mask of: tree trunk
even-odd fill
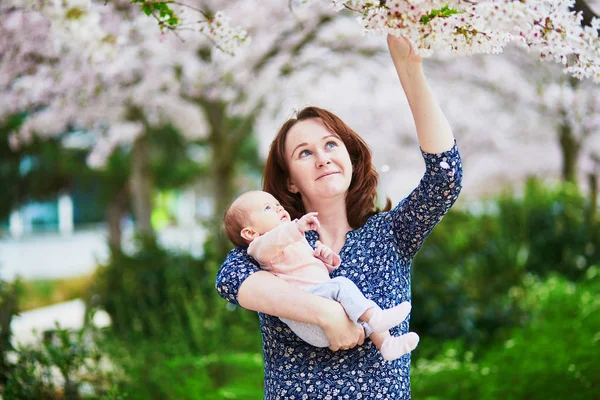
[[[121,240],[122,236],[121,225],[121,220],[127,209],[128,201],[128,191],[126,186],[112,198],[106,209],[106,219],[108,227],[108,240],[111,252],[115,250],[120,251],[121,249]]]
[[[227,114],[226,103],[198,98],[194,100],[204,109],[210,125],[210,133],[208,139],[209,144],[212,151],[210,176],[214,202],[214,216],[209,225],[210,230],[213,234],[215,251],[218,257],[224,257],[227,253],[231,246],[222,229],[222,223],[224,212],[233,200],[236,190],[235,184],[237,176],[236,167],[240,161],[242,146],[243,142],[252,134],[255,121],[259,110],[263,107],[263,103],[259,102],[251,113],[244,117],[231,116]]]
[[[215,248],[218,254],[224,258],[231,246],[225,235],[221,225],[225,211],[232,201],[235,193],[234,181],[236,177],[235,174],[235,161],[231,159],[231,155],[217,154],[215,151],[214,155],[215,157],[214,162],[215,166],[214,171],[214,207],[215,215],[214,220],[215,244]]]
[[[131,158],[132,166],[131,170],[132,174],[130,182],[130,187],[133,204],[133,209],[136,225],[136,230],[139,235],[150,238],[154,238],[154,231],[151,224],[152,202],[152,192],[153,186],[150,162],[150,149],[149,140],[146,134],[143,134],[134,141]]]
[[[589,223],[593,224],[595,222],[597,213],[598,203],[598,189],[599,191],[598,185],[599,177],[597,173],[591,173],[588,175],[588,179],[590,194],[588,218]]]
[[[208,112],[211,125],[211,130],[209,138],[210,146],[212,150],[211,171],[214,206],[214,215],[213,220],[209,223],[210,229],[213,233],[215,242],[214,244],[216,253],[221,257],[225,256],[230,246],[229,242],[224,233],[221,226],[223,216],[226,209],[233,199],[234,192],[235,166],[236,155],[234,147],[231,142],[231,134],[227,129],[225,105],[218,103],[205,103],[205,108]]]
[[[573,133],[572,127],[570,125],[564,118],[563,121],[559,127],[558,131],[559,135],[559,140],[562,156],[562,178],[564,181],[577,183],[577,166],[581,145]]]

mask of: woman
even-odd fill
[[[426,237],[456,200],[461,187],[462,167],[449,124],[435,101],[423,74],[420,57],[414,54],[407,40],[388,36],[388,47],[415,121],[419,141],[426,164],[426,172],[418,187],[391,211],[389,203],[383,211],[374,207],[378,177],[371,163],[371,153],[362,139],[332,113],[311,106],[284,124],[272,144],[265,171],[264,190],[274,195],[294,219],[308,212],[318,212],[320,224],[319,232],[309,231],[305,237],[313,247],[317,239],[341,255],[342,263],[330,276],[344,276],[353,281],[365,295],[383,308],[390,308],[410,299],[410,263]],[[373,399],[377,398],[410,399],[409,354],[395,361],[384,361],[371,341],[364,341],[364,329],[349,320],[339,303],[307,293],[260,269],[242,248],[236,248],[229,253],[217,276],[217,290],[222,297],[247,309],[259,311],[265,364],[265,399]],[[289,330],[277,317],[318,325],[325,331],[330,343],[329,349],[316,348],[306,344]],[[407,333],[408,321],[391,330],[392,335]]]

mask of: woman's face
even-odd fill
[[[320,199],[327,199],[345,195],[350,185],[353,171],[350,156],[342,140],[326,128],[321,119],[314,118],[297,122],[287,134],[285,145],[285,153],[289,168],[290,174],[288,185],[289,190],[294,193],[300,193],[304,201],[313,202]]]

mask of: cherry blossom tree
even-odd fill
[[[365,28],[407,35],[420,53],[440,53],[469,54],[498,50],[512,40],[544,54],[569,63],[568,72],[594,78],[596,60],[589,47],[597,45],[597,19],[567,11],[574,3],[552,2],[545,8],[536,2],[493,2],[467,6],[464,2],[441,3],[425,1],[412,5],[408,2],[378,2],[378,6],[362,1],[332,3],[350,10],[338,13],[328,1],[303,5],[293,1],[283,5],[280,1],[192,2],[186,5],[176,2],[66,0],[51,2],[16,0],[1,5],[4,18],[0,25],[0,82],[2,93],[0,117],[26,109],[31,115],[22,128],[10,138],[14,147],[29,140],[34,134],[43,137],[74,129],[88,131],[89,164],[101,167],[116,146],[132,149],[132,190],[139,231],[152,234],[150,221],[152,181],[148,166],[148,136],[152,130],[170,122],[191,140],[200,139],[208,144],[217,216],[235,193],[235,159],[243,141],[256,134],[267,144],[274,133],[273,115],[279,123],[290,114],[290,103],[300,100],[296,108],[314,102],[338,112],[364,135],[376,137],[383,132],[399,133],[393,139],[379,140],[382,151],[376,159],[384,181],[393,181],[388,171],[398,166],[398,149],[414,140],[410,118],[388,118],[402,108],[402,97],[389,83],[395,80],[380,37],[364,36],[353,18],[359,13]],[[436,86],[442,89],[441,102],[458,110],[450,113],[473,138],[474,147],[498,145],[498,137],[491,134],[475,134],[486,126],[483,119],[468,119],[482,111],[504,109],[499,102],[483,95],[474,96],[468,85],[450,87],[442,78]],[[503,16],[495,26],[486,25],[483,16],[501,12]],[[507,113],[503,129],[508,132],[515,123]],[[584,32],[568,47],[560,40]],[[539,23],[546,24],[538,41],[530,28],[539,30]],[[500,63],[501,57],[487,56],[489,63]],[[468,22],[472,30],[460,34]],[[332,81],[346,82],[343,89]],[[416,157],[407,152],[402,158]]]
[[[486,57],[469,60],[477,62],[467,66],[465,59],[443,64],[443,70],[439,68],[438,75],[451,76],[457,81],[472,88],[472,93],[487,93],[487,97],[496,97],[500,102],[497,106],[511,114],[505,118],[496,118],[492,119],[494,125],[505,124],[507,120],[517,122],[517,126],[507,129],[503,135],[488,135],[491,150],[499,153],[514,152],[516,148],[529,148],[529,154],[519,154],[515,160],[522,164],[526,162],[537,164],[529,173],[538,172],[568,181],[575,182],[585,174],[594,170],[595,159],[599,150],[600,130],[599,120],[600,115],[598,86],[590,81],[580,81],[562,73],[559,68],[551,64],[540,63],[522,51],[512,48],[502,60],[492,60]],[[516,174],[515,179],[519,178],[521,174]]]
[[[49,5],[40,10],[13,6],[5,9],[10,23],[2,25],[7,34],[6,46],[15,44],[11,56],[2,59],[4,115],[29,109],[29,118],[12,139],[13,147],[28,141],[34,136],[49,137],[68,130],[86,130],[90,152],[88,163],[100,168],[116,147],[131,148],[132,160],[131,190],[138,231],[153,234],[150,221],[152,182],[148,164],[148,134],[161,125],[171,123],[190,139],[200,139],[209,144],[216,215],[220,215],[234,194],[235,162],[244,141],[252,136],[257,117],[268,110],[265,105],[285,79],[289,81],[307,65],[322,65],[310,71],[315,74],[333,72],[379,50],[368,41],[359,46],[354,44],[361,34],[350,18],[338,18],[329,8],[291,10],[273,5],[267,26],[261,15],[252,20],[247,17],[254,6],[252,1],[230,3],[228,15],[235,16],[259,37],[250,46],[238,48],[234,58],[215,47],[213,41],[194,32],[179,32],[177,36],[162,34],[155,27],[153,21],[125,2],[90,2],[84,7],[73,1],[53,7]],[[25,43],[20,43],[19,31],[25,23],[35,32],[35,26],[45,27]],[[17,69],[22,60],[29,63],[30,67]],[[303,78],[294,80],[300,86]]]
[[[600,56],[598,52],[600,21],[583,0],[490,0],[486,1],[436,0],[332,0],[327,2],[337,10],[350,10],[359,15],[359,22],[368,31],[387,32],[410,39],[417,52],[424,56],[436,53],[451,53],[457,55],[469,55],[483,53],[499,53],[509,43],[514,42],[536,53],[544,60],[553,60],[564,65],[564,71],[578,78],[591,78],[600,83]],[[199,30],[222,48],[234,49],[237,42],[243,41],[247,38],[245,30],[231,27],[226,12],[220,11],[214,13],[202,3],[198,5],[172,0],[133,0],[141,6],[145,13],[154,17],[161,28],[173,30],[195,24],[200,26]],[[193,10],[196,18],[186,18],[185,10]],[[256,12],[261,13],[260,6],[267,8],[262,4],[256,4]],[[304,0],[303,3],[318,3],[313,1]]]

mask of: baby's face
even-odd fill
[[[244,199],[246,204],[245,205],[249,211],[249,222],[253,229],[260,233],[261,235],[275,228],[282,223],[290,221],[290,215],[271,194],[264,192],[256,191],[249,194],[248,198]]]

